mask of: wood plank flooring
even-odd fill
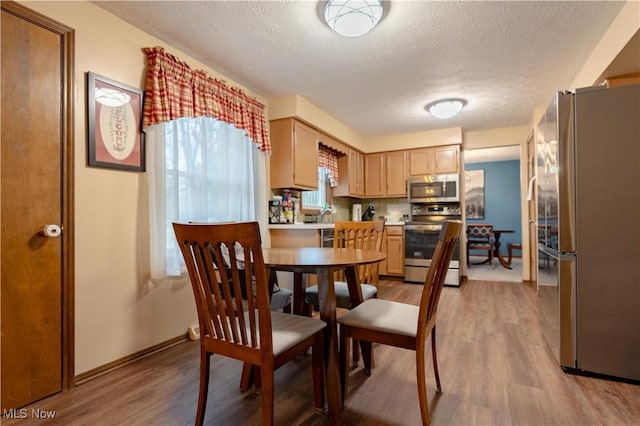
[[[437,396],[430,361],[427,377],[432,424],[439,425],[640,425],[640,386],[593,378],[564,374],[557,365],[541,334],[538,324],[535,289],[523,284],[511,282],[467,281],[459,288],[445,288],[442,295],[437,326],[439,365],[444,394]],[[53,425],[193,425],[197,399],[199,352],[198,342],[186,342],[97,378],[71,390],[26,407],[26,419],[2,419],[2,425],[18,425],[42,424],[34,409],[46,414],[55,413],[55,418],[45,423]],[[282,425],[420,425],[420,414],[416,393],[414,352],[382,346],[375,346],[376,367],[370,377],[365,376],[361,366],[351,372],[344,415],[333,422],[322,412],[313,408],[310,357],[302,357],[276,371],[275,423]],[[214,355],[206,420],[208,425],[248,425],[261,423],[260,392],[255,390],[243,393],[238,390],[241,363]],[[379,297],[417,304],[422,286],[382,280]]]

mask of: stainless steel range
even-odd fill
[[[445,220],[461,220],[461,208],[459,203],[448,203],[446,204],[415,204],[411,205],[410,221],[404,226],[405,256],[404,262],[405,268],[405,282],[424,283],[438,240],[440,231]],[[456,245],[444,284],[451,286],[460,286],[460,254],[459,245]]]

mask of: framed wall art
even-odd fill
[[[142,122],[143,91],[134,87],[123,84],[88,71],[87,82],[88,128],[88,166],[143,172],[145,169],[145,149],[144,136],[141,128]]]
[[[484,170],[480,169],[478,170],[469,170],[465,171],[465,215],[466,219],[484,219],[485,211],[484,188]]]

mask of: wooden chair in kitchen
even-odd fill
[[[271,310],[276,311],[281,310],[286,313],[292,313],[292,305],[293,293],[291,290],[279,287],[277,280],[277,276],[275,271],[270,271],[269,282],[271,293],[271,297],[270,301],[271,305]],[[238,223],[233,221],[225,222],[194,222],[190,221],[190,224],[223,224]],[[244,269],[240,268],[241,280],[244,280]],[[246,294],[243,293],[243,299],[246,300]],[[241,256],[241,251],[237,254]]]
[[[340,221],[335,223],[333,248],[356,248],[367,250],[381,251],[384,228],[384,221],[366,221],[362,222],[350,221]],[[363,265],[358,267],[358,271],[362,300],[377,297],[379,274],[379,263]],[[352,302],[347,283],[345,282],[344,271],[336,272],[335,283],[336,307],[346,309],[352,309]],[[317,307],[319,304],[317,284],[305,288],[305,311],[310,315],[312,307]],[[354,345],[353,362],[357,363],[359,359],[359,352],[356,345]]]
[[[418,396],[423,424],[430,424],[430,418],[427,398],[425,358],[425,341],[431,333],[431,351],[438,394],[442,392],[437,365],[436,342],[436,316],[438,304],[448,267],[462,228],[462,222],[457,220],[444,222],[434,254],[425,281],[419,306],[380,299],[370,299],[357,306],[338,319],[340,330],[340,354],[341,376],[345,396],[348,388],[347,381],[347,363],[350,339],[393,346],[416,351],[416,361]],[[371,364],[365,357],[365,372],[370,373]]]
[[[209,384],[210,356],[215,353],[240,360],[251,365],[256,373],[256,384],[262,388],[262,424],[274,424],[274,370],[312,347],[312,370],[315,407],[322,408],[324,403],[323,340],[324,322],[317,319],[270,311],[268,280],[263,257],[258,222],[224,224],[172,224],[189,274],[195,299],[200,329],[200,381],[196,425],[203,425]],[[244,262],[240,260],[233,248],[240,247]],[[254,295],[246,300],[232,295]],[[240,264],[246,273],[241,274]]]
[[[469,224],[467,228],[466,254],[467,258],[467,266],[469,266],[473,263],[470,260],[470,251],[485,251],[487,254],[487,260],[476,264],[482,264],[488,261],[492,269],[494,267],[493,262],[495,245],[495,238],[493,230],[493,225],[489,224]]]

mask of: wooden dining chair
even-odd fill
[[[380,221],[354,222],[348,221],[335,222],[333,248],[356,248],[366,250],[381,251],[384,228],[384,222]],[[379,277],[379,263],[358,266],[358,274],[363,300],[376,296]],[[344,270],[336,271],[335,283],[336,307],[350,309],[352,304],[347,284],[344,275]],[[319,302],[317,284],[305,288],[305,303],[318,307]]]
[[[311,348],[314,406],[322,409],[324,402],[323,332],[326,326],[324,322],[317,319],[270,311],[267,271],[263,259],[258,222],[224,224],[172,224],[189,274],[196,303],[200,329],[200,381],[196,425],[203,425],[209,382],[210,358],[214,353],[240,360],[253,366],[257,373],[256,382],[262,389],[262,424],[271,425],[274,420],[274,370]],[[242,295],[255,295],[243,300]]]
[[[471,266],[470,255],[470,251],[485,251],[487,254],[487,260],[480,263],[485,263],[488,261],[492,269],[494,268],[493,262],[495,245],[495,238],[493,230],[493,225],[489,224],[471,224],[467,226],[467,239],[466,244],[467,266]]]
[[[356,248],[366,250],[381,251],[384,228],[384,221],[365,221],[361,222],[351,221],[340,221],[335,223],[333,248]],[[358,266],[358,276],[360,284],[361,300],[366,300],[377,296],[379,277],[379,263]],[[353,304],[344,275],[344,270],[336,271],[335,284],[336,308],[351,309]],[[310,315],[312,307],[319,307],[318,285],[313,285],[305,288],[305,311]],[[359,360],[359,351],[357,345],[353,347],[353,361],[356,365]]]
[[[445,221],[425,281],[419,306],[379,299],[370,299],[355,307],[337,320],[340,326],[340,366],[344,395],[346,395],[348,374],[347,363],[350,339],[393,346],[416,351],[417,378],[418,396],[423,424],[428,425],[430,421],[428,405],[425,372],[425,340],[431,334],[432,357],[438,394],[442,392],[437,365],[436,344],[436,316],[439,299],[452,255],[460,234],[462,226],[461,221]],[[365,372],[370,373],[371,364],[364,354]]]

